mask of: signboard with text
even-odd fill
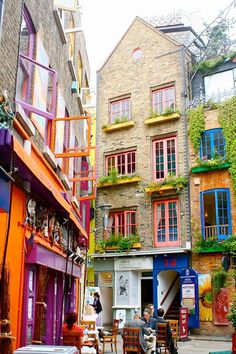
[[[188,336],[188,308],[180,308],[179,321],[179,335],[182,340],[186,339]]]

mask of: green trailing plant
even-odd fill
[[[219,292],[222,287],[223,289],[226,285],[227,280],[228,276],[228,272],[226,271],[221,267],[212,271],[211,275],[212,281],[212,285],[213,293],[215,294]]]
[[[235,193],[236,195],[236,98],[235,96],[221,104],[220,108],[219,109],[219,121],[223,130],[224,138],[225,136],[226,146],[226,154],[228,159],[231,164],[231,166],[229,169],[234,188]]]
[[[141,177],[135,174],[125,175],[118,175],[118,170],[114,168],[113,168],[109,171],[109,175],[107,176],[103,176],[99,178],[98,177],[98,182],[101,186],[102,185],[109,182],[113,184],[117,184],[119,181],[127,179],[131,179],[135,177]]]
[[[236,55],[236,51],[233,51],[233,52],[219,56],[216,58],[203,61],[199,64],[194,64],[192,68],[193,73],[194,72],[197,70],[201,71],[203,73],[208,73],[212,71],[221,64],[225,62],[225,60],[234,58]]]
[[[203,160],[199,158],[196,159],[196,163],[198,163],[193,167],[211,167],[209,168],[219,167],[226,163],[227,161],[227,160],[221,157],[217,157],[219,158],[215,158],[208,160]]]
[[[189,135],[196,155],[199,151],[201,140],[201,134],[204,132],[205,128],[205,121],[204,110],[202,105],[198,106],[198,107],[190,109],[187,111],[187,115],[189,123]]]
[[[147,187],[148,189],[149,194],[151,192],[158,191],[163,186],[171,186],[175,188],[176,188],[177,191],[180,191],[180,189],[188,185],[188,180],[187,178],[183,176],[178,176],[170,175],[168,176],[159,182],[153,182],[143,185],[145,190]]]
[[[236,253],[236,235],[233,235],[229,237],[221,242],[221,245],[224,251],[227,252],[232,253]]]
[[[105,251],[107,247],[117,247],[117,250],[121,252],[129,251],[132,247],[134,243],[136,243],[140,241],[140,239],[139,235],[135,234],[132,234],[128,236],[124,237],[123,235],[115,234],[113,235],[111,235],[108,239],[104,240],[101,240],[97,241],[95,246],[96,248],[99,252],[103,252]]]
[[[220,240],[220,241],[215,238],[212,237],[207,239],[208,240],[203,239],[203,238],[200,231],[198,230],[196,234],[195,240],[196,240],[193,250],[194,253],[200,253],[206,251],[210,249],[214,250],[219,250],[219,251],[232,253],[236,252],[236,235],[229,236],[228,238],[224,240]]]
[[[129,121],[128,117],[116,117],[114,120],[114,122],[110,124],[106,124],[102,126],[102,129],[105,129],[109,127],[110,126],[111,126],[121,123],[127,122]]]
[[[236,331],[236,296],[233,300],[232,304],[230,305],[229,310],[227,315],[227,319],[231,322],[232,325],[235,329]]]
[[[174,109],[171,107],[167,107],[162,113],[158,113],[152,110],[151,108],[150,113],[150,114],[149,118],[153,118],[161,116],[166,116],[176,113],[180,114],[180,111],[178,109]]]

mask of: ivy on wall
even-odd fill
[[[198,154],[200,146],[201,140],[201,134],[204,132],[205,128],[205,123],[204,108],[202,105],[195,108],[187,110],[187,115],[189,123],[189,134],[195,153]]]
[[[231,166],[229,170],[231,174],[231,178],[233,183],[235,193],[236,195],[236,98],[235,96],[221,104],[219,108],[219,121],[221,126],[223,130],[223,132],[226,142],[226,154],[228,159],[231,164]]]

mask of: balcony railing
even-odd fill
[[[217,225],[205,226],[204,229],[205,240],[208,240],[210,238],[215,238],[217,239],[219,235],[224,235],[228,236],[229,233],[228,224],[224,224],[226,225]]]
[[[205,95],[201,94],[198,96],[196,96],[191,100],[187,102],[187,108],[193,108],[206,104],[210,101],[210,102],[218,104],[236,95],[236,87],[234,87],[229,90],[227,90],[219,91],[211,95]]]

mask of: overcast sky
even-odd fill
[[[182,10],[187,20],[188,18],[188,26],[191,22],[193,28],[197,30],[203,21],[210,23],[216,18],[221,11],[225,10],[232,1],[228,0],[163,0],[165,1],[157,0],[79,0],[82,7],[82,22],[90,65],[91,75],[91,86],[95,87],[96,72],[103,64],[120,39],[126,31],[136,16],[142,17],[157,16],[164,15],[170,12]],[[230,18],[236,16],[236,10],[233,6],[228,15]]]

